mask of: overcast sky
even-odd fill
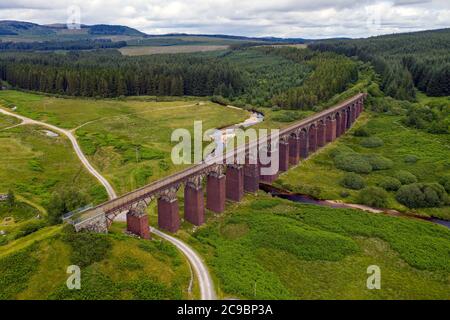
[[[251,36],[268,36],[318,38],[341,36],[350,37],[364,37],[373,35],[450,27],[450,0],[276,0],[98,0],[0,0],[0,20],[21,20],[44,24],[68,21],[68,7],[74,5],[80,8],[81,24],[118,24],[130,26],[151,34],[157,34],[177,32],[194,33],[246,35]]]

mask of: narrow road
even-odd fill
[[[198,279],[201,295],[201,300],[215,300],[217,299],[214,288],[214,285],[208,270],[202,260],[196,252],[189,246],[180,240],[176,238],[166,234],[154,228],[150,227],[150,231],[155,234],[164,239],[170,242],[178,248],[188,259],[193,268],[194,269]]]
[[[215,300],[216,296],[214,288],[214,284],[207,268],[200,256],[189,246],[180,240],[164,233],[150,226],[151,232],[168,241],[174,245],[186,256],[195,272],[197,276],[202,300]],[[70,140],[75,151],[78,157],[91,174],[104,186],[110,199],[116,198],[117,196],[113,188],[105,178],[98,172],[94,169],[85,156],[80,148],[76,139],[72,132],[44,122],[38,121],[13,113],[2,108],[0,108],[0,113],[20,119],[23,122],[19,125],[32,124],[43,126],[66,136]]]

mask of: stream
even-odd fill
[[[396,210],[380,209],[357,204],[350,204],[337,202],[329,200],[320,200],[310,196],[301,194],[293,193],[284,190],[273,186],[268,184],[260,183],[260,189],[272,195],[272,196],[288,200],[299,203],[309,204],[333,208],[339,208],[358,209],[369,212],[374,213],[380,213],[392,216],[412,218],[430,222],[441,225],[445,227],[450,228],[450,221],[440,219],[436,218],[431,218],[420,216],[413,214],[408,214],[397,211]]]

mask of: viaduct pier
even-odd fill
[[[180,227],[180,218],[177,194],[181,187],[184,191],[184,219],[194,225],[199,226],[205,222],[205,208],[219,214],[225,210],[226,200],[240,202],[246,192],[254,193],[258,190],[260,181],[271,183],[277,178],[279,173],[288,170],[328,143],[333,141],[349,129],[363,110],[364,102],[366,95],[361,93],[337,105],[322,111],[280,130],[279,141],[275,147],[269,148],[268,153],[278,153],[278,164],[276,172],[270,175],[261,175],[261,165],[248,163],[240,164],[233,161],[240,155],[245,155],[245,159],[251,158],[251,150],[258,147],[262,142],[258,140],[247,143],[224,155],[222,163],[204,162],[157,181],[85,211],[77,218],[71,221],[77,231],[86,230],[97,232],[106,232],[116,216],[123,212],[127,212],[127,230],[143,238],[150,238],[148,220],[146,209],[151,201],[157,201],[158,219],[158,228],[175,234]],[[204,189],[206,189],[206,202],[205,200]]]

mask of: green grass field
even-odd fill
[[[19,123],[19,120],[15,118],[0,114],[0,130],[8,128],[15,125]]]
[[[197,297],[195,287],[189,293],[190,275],[189,266],[184,258],[174,247],[160,240],[144,241],[133,238],[114,231],[108,235],[83,234],[74,234],[63,229],[50,227],[8,245],[8,248],[0,247],[0,299],[96,299],[191,299]],[[68,265],[78,265],[81,269],[81,290],[68,290],[65,282],[69,276],[66,272]]]
[[[79,189],[91,195],[94,202],[105,200],[106,194],[102,187],[84,168],[75,154],[69,141],[64,137],[48,137],[40,126],[21,126],[8,130],[0,131],[0,154],[2,154],[0,165],[3,169],[0,173],[0,191],[5,193],[10,189],[19,195],[38,205],[45,206],[53,191],[65,186],[77,185]]]
[[[221,296],[249,299],[450,299],[450,267],[448,263],[450,231],[444,227],[408,218],[400,218],[346,209],[333,209],[309,205],[295,204],[285,200],[271,198],[261,192],[256,196],[247,196],[241,204],[227,205],[227,210],[223,215],[211,217],[206,225],[194,232],[187,230],[180,234],[193,245],[205,259],[212,271]],[[381,268],[381,290],[367,290],[367,267],[375,264]]]
[[[173,129],[184,128],[193,132],[194,121],[199,120],[203,121],[203,129],[220,128],[241,122],[250,116],[247,111],[224,107],[210,102],[192,98],[180,98],[174,101],[159,101],[151,97],[140,97],[118,100],[63,99],[15,91],[1,91],[0,96],[0,103],[6,106],[17,106],[17,112],[25,116],[47,122],[68,129],[74,129],[83,150],[91,162],[113,185],[119,194],[129,191],[177,171],[181,170],[183,167],[173,165],[170,156],[172,148],[176,143],[170,142]]]
[[[450,169],[449,157],[450,153],[450,141],[447,135],[436,135],[404,126],[401,122],[401,116],[385,115],[365,112],[360,117],[355,125],[348,133],[309,158],[298,166],[281,175],[276,184],[295,192],[311,194],[322,199],[340,200],[351,203],[357,203],[358,191],[347,189],[340,184],[345,172],[337,169],[332,158],[333,150],[345,147],[349,147],[362,155],[375,154],[380,155],[393,161],[392,169],[373,171],[369,174],[362,175],[367,185],[374,186],[384,177],[391,177],[401,170],[410,172],[416,176],[420,182],[437,182],[442,175],[448,173]],[[410,210],[396,201],[394,192],[389,192],[388,207],[393,209],[450,219],[450,207]],[[364,127],[370,132],[371,136],[380,138],[383,142],[382,146],[374,148],[365,148],[361,144],[365,137],[358,137],[352,134],[360,127]],[[417,162],[411,163],[405,161],[409,155],[417,157]],[[349,193],[347,197],[342,196],[343,192]]]

